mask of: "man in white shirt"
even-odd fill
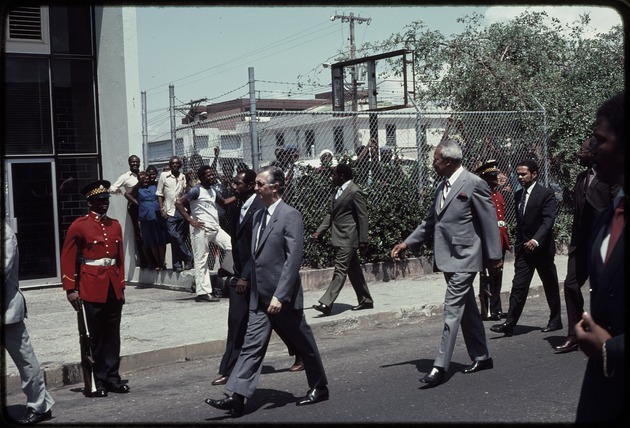
[[[195,302],[211,302],[220,301],[212,296],[212,289],[208,265],[208,257],[210,253],[210,242],[216,243],[225,253],[222,263],[222,268],[231,274],[233,270],[233,260],[231,252],[232,248],[230,235],[220,227],[217,208],[217,204],[225,205],[236,201],[235,196],[224,200],[212,187],[216,180],[216,172],[211,166],[205,165],[198,169],[197,176],[201,183],[196,185],[185,194],[176,200],[175,205],[182,216],[190,225],[190,232],[194,261],[196,297]],[[186,211],[185,206],[187,202],[190,206],[191,214]]]
[[[183,195],[186,189],[186,178],[180,171],[182,164],[181,159],[177,156],[172,156],[169,161],[170,170],[162,173],[159,178],[156,193],[162,217],[166,219],[167,233],[171,245],[173,270],[180,272],[185,269],[190,269],[193,256],[186,243],[186,222],[175,205],[176,200]]]

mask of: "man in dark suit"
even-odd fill
[[[373,309],[373,301],[361,268],[357,250],[365,251],[367,247],[368,233],[368,216],[365,198],[362,189],[352,181],[353,176],[351,167],[346,164],[340,164],[333,168],[332,183],[337,189],[336,195],[333,197],[331,211],[325,217],[315,233],[310,236],[316,241],[326,230],[331,229],[331,242],[335,250],[335,266],[332,280],[325,293],[319,301],[319,304],[312,307],[326,315],[330,315],[333,303],[337,298],[348,276],[357,297],[358,303],[352,310]]]
[[[625,169],[626,119],[624,111],[625,90],[603,103],[597,111],[593,134],[597,141],[596,157],[594,161],[600,180],[611,185],[621,186],[612,204],[596,217],[591,234],[589,260],[589,280],[591,288],[591,313],[584,313],[581,320],[575,327],[579,348],[589,357],[577,409],[576,422],[616,422],[620,424],[627,420],[628,411],[623,412],[627,391],[625,380],[625,307],[627,303],[624,298],[625,214],[626,200],[624,190]]]
[[[473,364],[461,371],[466,374],[493,368],[493,361],[489,354],[484,327],[476,302],[473,285],[476,274],[487,267],[493,276],[502,270],[503,262],[497,220],[489,186],[484,180],[463,168],[461,164],[463,155],[460,146],[453,140],[444,140],[435,148],[433,165],[437,175],[446,178],[437,188],[434,201],[422,223],[402,242],[393,247],[391,255],[395,260],[408,248],[414,249],[433,238],[434,248],[434,268],[443,272],[447,285],[444,308],[444,325],[440,347],[432,370],[419,381],[435,387],[445,380],[454,349],[458,330],[461,325],[466,347]]]
[[[550,316],[547,324],[541,332],[549,332],[559,330],[563,328],[561,320],[561,307],[557,269],[554,261],[556,248],[552,230],[556,214],[557,206],[554,191],[537,183],[538,175],[538,165],[534,160],[528,159],[517,164],[517,176],[522,188],[515,193],[516,219],[517,220],[515,246],[514,276],[509,301],[509,307],[505,323],[493,325],[489,330],[511,336],[524,308],[531,281],[535,270],[541,278],[548,305],[550,309]]]
[[[253,253],[250,288],[249,319],[243,347],[226,386],[233,394],[221,400],[205,399],[206,403],[216,408],[229,411],[235,417],[243,414],[245,401],[252,396],[257,386],[264,357],[273,328],[284,333],[294,345],[298,354],[302,357],[310,390],[295,405],[314,404],[329,398],[325,372],[313,333],[304,316],[303,309],[303,293],[299,272],[303,255],[303,222],[301,214],[281,199],[285,186],[285,175],[279,167],[271,166],[261,170],[256,177],[255,188],[267,209],[259,211],[255,218],[251,248]]]
[[[568,323],[568,334],[566,340],[561,344],[553,348],[558,353],[564,353],[577,350],[578,346],[575,334],[575,324],[579,321],[584,310],[584,301],[581,290],[588,277],[589,248],[588,243],[590,230],[595,216],[600,211],[607,207],[612,201],[612,190],[610,186],[600,180],[593,165],[596,147],[596,139],[592,137],[583,141],[578,154],[578,164],[588,168],[577,175],[574,191],[574,208],[571,238],[568,250],[567,274],[564,283],[564,291]]]
[[[240,170],[233,179],[232,190],[238,201],[239,208],[232,211],[232,218],[227,219],[231,227],[230,231],[234,263],[234,276],[230,282],[229,296],[228,327],[225,351],[220,364],[219,371],[220,376],[212,381],[212,385],[225,385],[232,371],[243,346],[248,320],[250,292],[249,291],[252,273],[252,251],[251,246],[254,214],[265,207],[262,201],[254,191],[256,174],[252,169]],[[296,355],[296,360],[289,370],[293,372],[303,370],[303,364],[300,356],[296,354],[294,348],[280,331],[279,335],[287,346],[290,355]]]

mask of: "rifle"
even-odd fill
[[[93,371],[94,359],[92,355],[92,340],[89,331],[87,321],[82,302],[79,300],[77,315],[80,344],[81,362],[84,384],[84,395],[88,397],[92,396],[96,391],[96,385]]]
[[[478,297],[480,302],[480,311],[482,320],[487,320],[489,317],[489,308],[488,299],[493,296],[490,291],[490,284],[493,279],[488,274],[485,269],[480,276],[480,288]]]

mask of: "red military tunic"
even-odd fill
[[[511,251],[511,248],[508,234],[504,219],[505,219],[505,208],[506,204],[502,195],[498,190],[492,189],[491,191],[493,203],[494,203],[499,227],[501,246],[503,251]]]
[[[118,221],[107,217],[103,217],[91,211],[89,214],[74,221],[68,230],[62,250],[61,257],[62,285],[64,290],[78,289],[80,298],[88,302],[103,303],[107,301],[108,290],[110,281],[113,285],[116,297],[121,300],[125,286],[122,230]],[[94,260],[105,258],[115,259],[115,264],[108,266],[97,266],[81,264],[79,275],[79,285],[75,284],[75,274],[77,253],[81,258]]]

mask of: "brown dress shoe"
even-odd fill
[[[297,356],[296,356],[294,364],[288,369],[290,372],[294,372],[303,371],[304,369],[304,365],[302,360],[301,357]]]
[[[229,376],[226,376],[222,375],[211,382],[212,385],[225,385],[227,382],[229,378]]]

